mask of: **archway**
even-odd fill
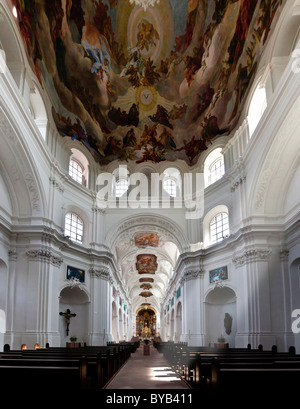
[[[173,341],[174,339],[174,318],[175,314],[174,311],[174,307],[171,312],[170,328],[170,340]]]
[[[182,306],[181,302],[179,302],[176,309],[176,322],[175,329],[176,329],[174,341],[179,343],[182,332]]]
[[[0,289],[0,350],[3,351],[4,339],[4,335],[6,331],[6,300],[7,302],[6,295],[6,286],[1,284]],[[1,283],[6,283],[7,281],[7,266],[1,259],[0,262],[0,275]]]
[[[300,279],[300,258],[297,258],[291,263],[290,268],[290,301],[291,311],[289,315],[290,317],[292,311],[299,309],[299,301]],[[300,340],[298,334],[294,336],[294,346],[296,347],[297,353],[300,351]],[[291,328],[291,323],[289,323],[289,327]]]
[[[157,319],[156,312],[154,309],[147,307],[149,308],[141,308],[137,310],[136,315],[136,336],[138,336],[144,338],[148,338],[155,337],[156,335],[156,325]]]
[[[87,294],[82,290],[78,287],[73,288],[69,287],[65,287],[60,294],[59,311],[64,313],[68,309],[77,316],[75,316],[70,319],[70,322],[68,334],[67,333],[66,322],[65,318],[62,314],[59,319],[59,330],[61,338],[61,346],[65,346],[66,342],[70,342],[70,337],[76,337],[78,342],[88,342],[88,334],[89,312],[89,300]]]
[[[113,300],[112,305],[112,334],[114,342],[118,342],[119,341],[118,336],[118,317],[116,304]]]
[[[123,309],[119,308],[119,340],[123,340],[124,339],[123,332],[123,325],[122,314],[122,310]]]
[[[220,337],[224,338],[230,347],[235,347],[235,337],[237,329],[236,296],[235,292],[230,287],[216,287],[207,294],[205,301],[206,301],[206,323],[207,337],[210,342],[217,342]]]

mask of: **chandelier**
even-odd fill
[[[137,4],[135,5],[143,7],[144,11],[146,11],[146,10],[149,6],[153,6],[161,0],[129,0],[130,2],[130,4]]]

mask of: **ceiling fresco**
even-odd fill
[[[137,233],[135,236],[134,241],[135,239],[135,244],[137,247],[141,247],[143,248],[148,246],[153,247],[158,247],[159,241],[158,235],[154,233]]]
[[[53,115],[58,131],[63,136],[81,141],[92,153],[96,161],[103,165],[112,161],[157,162],[182,159],[192,166],[215,138],[231,132],[237,124],[251,80],[283,0],[163,0],[144,11],[142,7],[131,5],[128,0],[12,0],[18,11],[19,26],[31,65],[43,87],[47,89],[53,108]]]
[[[157,256],[152,254],[141,254],[137,256],[136,269],[137,269],[139,274],[155,274],[156,271],[158,266],[157,261]]]

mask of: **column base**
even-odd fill
[[[273,345],[276,345],[276,339],[275,335],[268,333],[237,333],[235,339],[235,344],[236,348],[247,348],[249,343],[251,345],[251,349],[257,349],[259,345],[262,345],[264,350],[271,350]]]
[[[187,342],[188,346],[205,346],[207,343],[206,335],[202,334],[182,334],[180,338],[180,342]]]
[[[113,341],[113,337],[112,334],[96,333],[94,333],[89,335],[90,341],[90,345],[93,346],[106,346],[107,344],[107,342],[111,342]]]

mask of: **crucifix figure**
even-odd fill
[[[69,326],[71,317],[75,317],[76,315],[75,313],[71,313],[70,309],[67,309],[66,312],[61,312],[58,314],[65,316],[66,322],[66,333],[68,336],[69,332]]]

